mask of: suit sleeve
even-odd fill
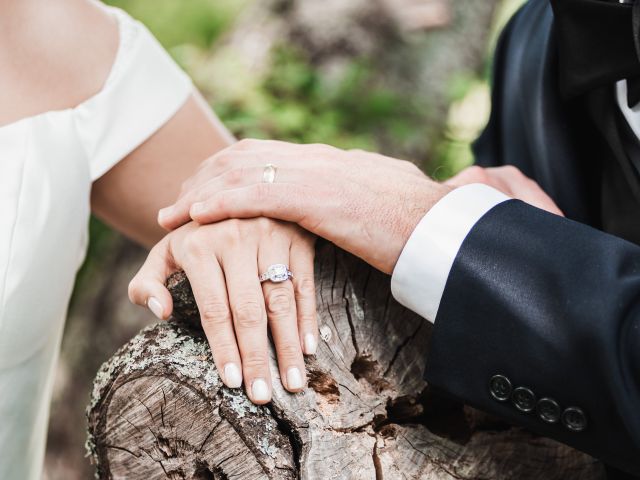
[[[424,377],[432,385],[467,403],[581,450],[630,473],[640,474],[640,247],[573,221],[550,214],[515,200],[509,200],[494,206],[471,229],[461,246],[451,268],[438,309]]]

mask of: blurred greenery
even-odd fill
[[[378,125],[384,124],[386,129],[401,137],[409,132],[414,113],[408,100],[375,84],[372,66],[364,60],[354,61],[338,81],[325,77],[315,70],[303,53],[290,46],[279,46],[275,51],[269,73],[253,95],[244,99],[216,104],[216,111],[234,133],[241,137],[273,138],[302,143],[326,143],[343,148],[376,149],[374,134]]]
[[[145,24],[161,42],[165,48],[170,49],[186,43],[193,44],[203,48],[208,48],[223,33],[246,3],[246,0],[188,0],[184,1],[166,0],[106,0],[105,3],[122,8]]]
[[[375,65],[366,59],[355,59],[337,80],[321,73],[301,51],[289,44],[277,47],[266,76],[256,83],[249,79],[241,80],[242,75],[229,59],[223,66],[236,85],[227,85],[229,90],[240,89],[233,94],[216,91],[214,109],[231,131],[239,137],[271,138],[304,143],[328,143],[339,147],[379,150],[380,130],[397,144],[424,134],[419,112],[408,94],[401,95],[385,88],[376,82]],[[198,81],[198,76],[188,59],[195,49],[199,62],[232,25],[249,0],[191,0],[179,2],[172,0],[106,0],[110,4],[122,8],[145,23],[182,66]],[[447,129],[434,150],[436,156],[428,161],[429,173],[442,180],[473,162],[469,146],[488,117],[488,60],[484,75],[480,77],[466,75],[451,79],[448,98],[452,105]],[[523,0],[503,0],[493,34],[493,44],[502,26]],[[464,115],[454,115],[462,109]],[[198,85],[206,90],[207,85]]]
[[[375,65],[365,59],[355,59],[338,80],[323,75],[301,51],[289,44],[278,46],[266,77],[256,84],[248,82],[249,87],[235,95],[219,94],[213,108],[230,129],[239,137],[274,138],[303,143],[316,142],[327,143],[344,148],[380,149],[375,136],[381,129],[398,144],[406,139],[419,137],[423,131],[420,115],[410,97],[393,92],[376,83]],[[198,50],[202,56],[232,25],[249,0],[191,0],[180,2],[173,0],[106,0],[110,4],[122,8],[145,23],[182,66],[191,74],[183,49]],[[477,110],[467,109],[467,115],[471,114],[475,128],[469,131],[469,122],[461,129],[453,122],[435,150],[437,157],[430,160],[430,173],[443,178],[451,175],[471,162],[470,143],[477,134],[488,113],[488,102],[478,98],[478,91],[487,96],[486,75],[481,78],[463,76],[453,79],[448,93],[453,108],[464,102],[468,93],[473,92]],[[523,0],[504,0],[494,32],[494,40],[501,26]],[[229,72],[235,68],[228,61]]]
[[[356,60],[338,82],[321,75],[303,54],[290,45],[277,48],[268,76],[250,94],[216,102],[215,111],[233,132],[240,137],[276,138],[296,142],[323,142],[346,148],[376,149],[375,134],[382,124],[386,133],[399,140],[420,134],[419,116],[408,98],[387,90],[373,82],[373,64],[362,59]],[[110,4],[124,9],[147,25],[160,41],[182,65],[180,48],[186,46],[206,51],[224,34],[249,0],[192,0],[177,2],[173,0],[105,0]],[[462,103],[471,91],[480,111],[466,112],[476,116],[475,129],[470,133],[468,124],[463,127],[464,132],[459,132],[454,120],[436,151],[437,157],[430,162],[439,172],[435,172],[440,177],[451,175],[472,161],[469,143],[476,136],[488,113],[488,103],[478,98],[479,92],[488,97],[486,86],[489,67],[482,78],[464,76],[452,80],[449,95],[453,108]],[[503,0],[493,34],[492,45],[504,23],[521,4],[523,0]]]

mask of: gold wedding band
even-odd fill
[[[263,183],[270,183],[270,184],[274,183],[277,171],[277,167],[275,165],[271,164],[267,164],[264,168],[263,173]]]

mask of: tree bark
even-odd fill
[[[602,465],[586,455],[435,394],[422,378],[431,329],[429,323],[397,304],[391,296],[388,277],[327,243],[319,245],[316,263],[318,313],[321,340],[316,357],[306,359],[309,381],[307,389],[296,395],[282,389],[272,350],[273,401],[265,407],[251,404],[242,390],[224,388],[213,363],[210,350],[199,327],[198,311],[184,275],[173,276],[169,281],[175,304],[174,320],[144,329],[102,366],[96,378],[88,412],[89,428],[88,449],[101,479],[368,479],[529,479],[604,478]]]

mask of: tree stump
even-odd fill
[[[251,404],[241,389],[224,388],[213,363],[210,350],[199,327],[198,312],[185,276],[180,274],[169,279],[175,302],[174,320],[145,328],[103,365],[96,377],[88,413],[89,429],[88,449],[100,479],[366,479],[535,479],[604,479],[602,464],[583,454],[435,394],[422,378],[430,334],[430,324],[397,304],[390,295],[389,278],[329,244],[319,245],[316,263],[317,296],[321,340],[316,357],[307,358],[309,386],[297,395],[283,390],[272,353],[273,401],[264,407]]]

